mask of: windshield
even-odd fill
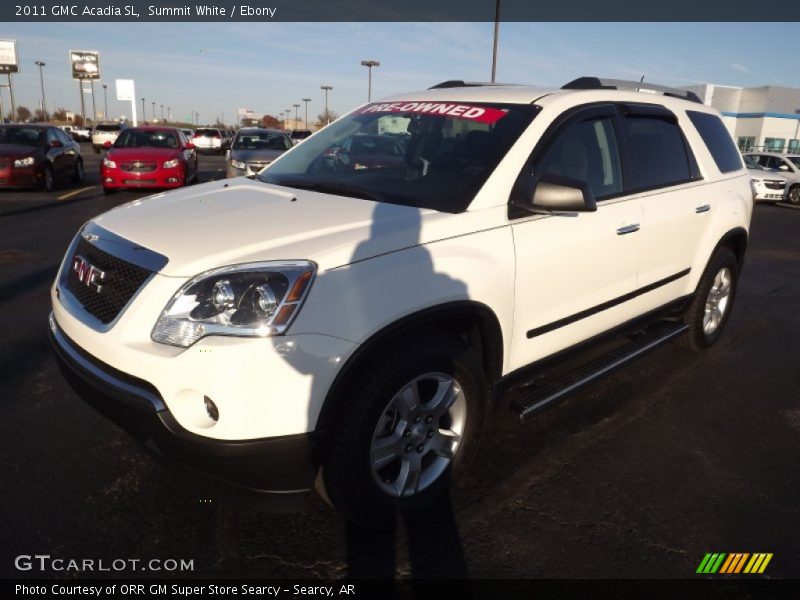
[[[247,131],[238,133],[233,145],[233,149],[264,150],[286,150],[291,147],[291,143],[284,134],[280,134],[264,131]]]
[[[448,212],[462,212],[467,208],[477,192],[539,110],[533,105],[461,104],[450,102],[424,102],[402,101],[389,104],[369,104],[338,120],[305,141],[261,173],[257,178],[269,183]]]
[[[174,132],[164,131],[133,130],[129,129],[121,133],[114,145],[117,148],[137,148],[146,147],[176,149],[179,147],[177,137]]]
[[[2,127],[0,130],[0,144],[24,146],[42,146],[44,143],[44,130],[38,128],[28,127]]]
[[[788,156],[787,158],[796,168],[800,169],[800,156]]]
[[[752,157],[748,156],[743,156],[745,164],[748,169],[759,170],[766,170],[762,166],[755,161]]]

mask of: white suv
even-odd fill
[[[52,288],[51,336],[65,375],[87,400],[126,429],[178,461],[228,483],[294,504],[317,484],[350,520],[369,525],[385,523],[395,511],[425,507],[443,493],[473,451],[487,406],[514,395],[513,407],[520,419],[672,338],[698,350],[716,343],[730,314],[747,243],[753,200],[743,161],[718,114],[686,92],[638,84],[583,78],[558,90],[451,82],[360,107],[284,154],[256,178],[234,178],[137,200],[92,219],[74,239]],[[612,336],[624,336],[611,353],[539,385],[519,387],[550,358]],[[355,152],[347,141],[360,134],[372,142]]]

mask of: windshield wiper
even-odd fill
[[[263,182],[281,186],[335,194],[371,200],[381,202],[386,202],[385,196],[371,190],[356,186],[344,184],[325,182],[320,182],[301,180],[292,180],[276,181],[262,177],[257,178]]]

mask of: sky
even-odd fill
[[[302,97],[311,98],[308,117],[313,120],[324,108],[322,85],[332,85],[328,107],[339,115],[367,101],[367,69],[359,65],[362,59],[380,60],[381,66],[373,69],[373,99],[425,88],[447,79],[490,80],[493,23],[0,23],[0,39],[16,39],[21,70],[14,78],[15,103],[35,109],[41,97],[36,60],[44,61],[45,92],[49,111],[56,105],[79,113],[80,99],[77,83],[71,79],[67,50],[99,50],[102,81],[96,84],[97,111],[103,111],[102,83],[107,83],[110,116],[130,115],[130,103],[117,102],[113,83],[116,78],[135,79],[137,97],[146,99],[147,119],[151,118],[151,102],[155,101],[158,118],[161,104],[179,119],[197,110],[200,122],[209,123],[221,117],[229,124],[237,107],[275,115],[299,102],[301,121],[304,117]],[[772,60],[782,47],[798,39],[799,23],[500,23],[497,81],[557,87],[581,75],[634,79],[675,86],[705,83],[739,86],[774,85],[800,87],[800,70],[793,68],[791,60]],[[5,111],[9,110],[7,89],[1,89]],[[91,97],[86,95],[87,113],[91,110]]]

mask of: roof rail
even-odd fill
[[[700,98],[693,92],[660,85],[642,82],[613,79],[606,79],[595,77],[580,77],[562,86],[562,89],[570,89],[575,90],[584,89],[604,89],[640,91],[648,93],[656,93],[689,101],[702,104]]]
[[[448,80],[432,86],[427,89],[441,89],[463,87],[472,87],[495,86],[501,86],[516,85],[514,84],[509,84],[490,82],[469,82],[461,80]]]

